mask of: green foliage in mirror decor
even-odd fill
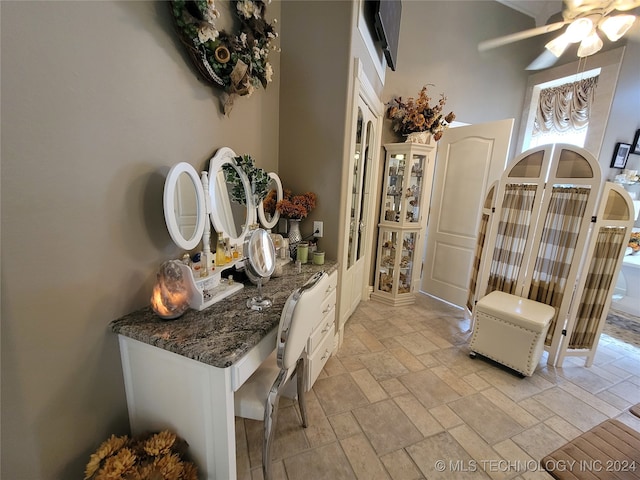
[[[254,161],[250,155],[234,156],[235,163],[247,176],[249,180],[254,198],[254,207],[266,197],[269,192],[268,186],[270,179],[268,173],[263,169],[256,167]],[[223,165],[223,169],[228,187],[233,201],[242,205],[246,205],[246,200],[244,186],[236,170],[231,166],[227,165]]]
[[[172,0],[170,4],[174,27],[198,71],[204,80],[224,90],[222,100],[225,114],[230,114],[234,100],[239,96],[249,96],[259,87],[265,88],[272,80],[273,70],[269,58],[269,52],[280,50],[272,43],[279,37],[272,23],[265,19],[266,5],[263,0],[230,0],[231,8],[235,15],[234,23],[238,31],[228,32],[217,29],[216,22],[220,15],[213,0]]]

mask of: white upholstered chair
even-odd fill
[[[271,480],[271,445],[273,441],[277,419],[279,399],[294,375],[297,377],[297,396],[301,414],[303,427],[307,427],[307,418],[304,394],[304,366],[306,359],[306,345],[320,308],[328,282],[328,275],[324,272],[318,272],[301,287],[294,291],[288,298],[282,312],[278,330],[276,350],[235,393],[235,416],[264,421],[263,454],[263,472],[264,480]]]

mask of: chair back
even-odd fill
[[[322,301],[326,290],[330,284],[328,274],[323,271],[315,274],[301,287],[295,290],[288,298],[283,309],[278,331],[277,344],[277,364],[282,369],[289,370],[294,369],[298,360],[303,354],[317,317],[320,313]]]

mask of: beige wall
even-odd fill
[[[338,250],[340,218],[341,183],[343,168],[343,152],[347,118],[351,115],[348,93],[351,63],[349,53],[352,6],[349,1],[310,1],[282,2],[282,47],[286,54],[282,57],[280,119],[280,147],[279,172],[285,186],[297,193],[311,190],[318,194],[317,207],[300,226],[304,237],[312,233],[314,220],[322,220],[324,224],[324,236],[319,241],[319,248],[325,251],[328,258],[338,259]]]
[[[254,156],[258,165],[272,171],[278,168],[279,55],[273,55],[275,78],[266,91],[238,101],[229,119],[222,116],[214,90],[198,80],[172,29],[167,2],[1,2],[2,113],[2,479],[78,479],[91,452],[111,433],[127,433],[128,422],[117,340],[108,330],[109,321],[147,304],[157,268],[162,261],[179,255],[165,228],[162,210],[163,181],[170,165],[187,160],[200,171],[214,152],[223,145]],[[280,3],[270,4],[269,17],[280,18]]]
[[[184,160],[202,170],[210,157],[222,145],[253,155],[260,167],[279,171],[287,186],[297,191],[312,190],[319,194],[318,206],[302,230],[310,234],[312,219],[325,220],[325,237],[320,244],[333,259],[337,250],[344,134],[349,113],[348,92],[352,66],[348,48],[353,11],[349,2],[272,2],[268,16],[280,19],[283,53],[273,56],[275,76],[267,91],[238,101],[229,119],[222,116],[214,90],[198,81],[173,31],[165,2],[0,2],[2,78],[1,143],[2,267],[1,356],[2,373],[2,479],[78,479],[91,452],[108,435],[129,430],[117,340],[107,329],[110,321],[146,304],[159,263],[180,254],[165,230],[161,204],[164,177],[172,164]],[[519,118],[526,67],[534,47],[528,41],[514,50],[477,54],[477,41],[533,25],[532,20],[493,2],[405,2],[398,73],[388,70],[383,102],[397,94],[416,93],[423,83],[436,83],[435,91],[445,91],[460,120],[474,123],[508,117]],[[637,113],[622,100],[614,131],[607,131],[608,142],[627,140],[639,126]],[[623,65],[622,76],[628,92],[638,70],[638,46],[630,54],[636,63]]]

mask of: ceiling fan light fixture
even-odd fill
[[[616,0],[613,5],[613,8],[619,11],[627,11],[632,9],[638,7],[640,2],[637,1],[639,0]]]
[[[636,17],[633,15],[625,14],[623,15],[617,15],[608,17],[599,25],[599,29],[604,32],[608,39],[613,42],[621,38],[629,29],[634,24]]]
[[[562,34],[557,37],[546,44],[545,47],[548,50],[558,59],[564,52],[568,46],[570,42],[565,34]]]
[[[578,49],[577,55],[582,58],[588,56],[592,55],[598,52],[603,46],[603,42],[598,35],[594,29],[581,43]]]
[[[589,18],[583,17],[575,20],[567,27],[565,34],[569,42],[573,43],[577,43],[582,41],[592,32],[593,28],[593,21]]]

